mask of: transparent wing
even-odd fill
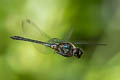
[[[28,19],[24,20],[23,20],[21,24],[22,30],[24,37],[25,37],[37,40],[44,41],[48,41],[50,38],[50,36],[45,33],[45,32],[41,30],[39,26],[38,26],[30,20]],[[33,42],[33,44],[37,50],[39,50],[40,53],[45,53],[49,52],[50,49],[45,47],[45,46],[38,44],[34,44]],[[48,51],[46,51],[47,48]]]
[[[42,40],[46,40],[50,39],[50,36],[46,34],[43,30],[41,30],[39,26],[38,26],[30,20],[28,19],[24,20],[23,20],[21,24],[22,26],[22,30],[25,35],[25,36],[36,39]]]
[[[69,30],[64,37],[64,40],[67,41],[70,39],[73,31],[73,25],[72,25]]]
[[[56,38],[53,38],[51,39],[47,42],[55,44],[56,43],[61,43],[66,41]]]
[[[73,44],[84,45],[99,45],[106,46],[106,44],[105,43],[101,43],[89,42],[72,42]]]

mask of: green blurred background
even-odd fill
[[[120,80],[120,25],[120,0],[0,0],[0,80]],[[66,58],[57,54],[55,54],[53,50],[44,47],[40,45],[34,45],[38,47],[40,46],[39,50],[33,47],[31,43],[24,42],[11,40],[9,37],[15,35],[19,35],[24,36],[26,35],[22,34],[21,24],[20,24],[22,20],[26,19],[27,18],[36,23],[41,29],[52,37],[55,37],[63,39],[64,35],[69,31],[71,25],[75,26],[74,27],[73,33],[69,41],[90,41],[99,43],[103,42],[107,44],[107,46],[99,46],[91,45],[93,46],[87,45],[89,46],[83,45],[76,45],[77,47],[81,47],[84,51],[84,53],[80,60],[74,57],[70,58]],[[41,38],[44,42],[45,40],[42,35],[36,35]],[[30,35],[34,34],[34,32],[31,32]],[[46,56],[46,52],[49,53]]]

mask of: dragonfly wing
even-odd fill
[[[73,44],[84,45],[98,45],[105,46],[106,44],[105,43],[101,43],[89,42],[72,42]]]
[[[67,41],[70,39],[73,31],[73,26],[71,26],[69,30],[64,37],[64,40]]]
[[[30,20],[28,19],[24,20],[23,20],[21,24],[22,26],[22,30],[24,35],[28,37],[41,40],[45,40],[50,39],[50,36],[45,33],[44,31],[40,29],[40,26],[38,26]]]
[[[38,26],[30,20],[28,19],[24,20],[23,20],[21,24],[22,30],[24,37],[30,38],[33,39],[42,41],[46,41],[50,39],[50,38],[46,33],[41,30],[39,26]],[[34,44],[33,42],[33,44],[37,50],[39,50],[40,53],[46,53],[46,47],[42,46],[44,45]]]
[[[47,41],[50,43],[56,44],[54,43],[61,43],[66,41],[56,38],[53,38]]]

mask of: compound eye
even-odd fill
[[[77,56],[76,52],[75,54],[74,52],[74,56]]]
[[[75,49],[74,49],[73,53],[75,54],[73,55],[77,57],[80,58],[83,52],[78,48],[77,48]]]
[[[79,54],[76,56],[79,58],[82,56],[83,52],[83,51],[79,49]]]

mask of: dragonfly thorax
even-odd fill
[[[63,56],[68,57],[74,56],[73,55],[73,48],[72,44],[68,43],[61,43],[57,44],[57,45],[56,49],[55,49],[57,53]]]
[[[70,57],[75,56],[79,58],[80,57],[82,53],[80,49],[75,47],[72,43],[66,42],[62,43],[61,43],[54,45],[51,46],[56,52],[57,53],[61,55],[66,57]]]

